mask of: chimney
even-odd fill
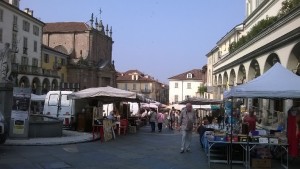
[[[29,10],[28,13],[29,15],[33,16],[33,10]]]
[[[19,8],[19,1],[21,0],[3,0],[6,2],[18,8]]]
[[[33,16],[33,10],[28,9],[30,8],[25,8],[24,11],[26,13],[32,16]]]
[[[29,11],[29,8],[25,8],[24,11],[26,13],[30,12]]]

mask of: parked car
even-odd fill
[[[8,134],[7,123],[5,121],[4,114],[3,116],[2,112],[0,112],[0,144],[4,144],[7,138]]]

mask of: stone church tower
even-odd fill
[[[104,27],[101,19],[98,24],[97,17],[94,24],[93,13],[89,25],[82,22],[65,22],[47,23],[43,29],[43,44],[53,48],[70,56],[68,63],[68,82],[73,83],[79,83],[80,90],[84,89],[84,88],[109,86],[116,87],[116,72],[112,58],[112,47],[113,43],[112,36],[112,28],[109,29],[108,25]]]

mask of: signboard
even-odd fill
[[[13,133],[16,134],[24,134],[25,132],[25,121],[30,119],[28,117],[28,112],[24,111],[19,111],[13,110],[15,111],[12,111],[11,119],[13,119]]]
[[[31,94],[31,88],[22,88],[14,87],[13,90],[13,100],[11,116],[10,129],[10,136],[13,137],[28,137],[29,123],[30,100]]]
[[[112,127],[113,125],[112,120],[104,119],[103,122],[104,138],[105,141],[108,141],[112,139],[113,137],[113,132]]]

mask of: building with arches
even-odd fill
[[[27,8],[23,11],[19,9],[20,0],[7,0],[3,1],[0,1],[0,49],[2,49],[5,43],[10,43],[11,51],[13,52],[11,60],[12,64],[12,71],[10,79],[14,82],[14,87],[33,87],[33,92],[39,94],[41,93],[41,88],[39,91],[40,83],[36,83],[42,81],[45,77],[49,77],[58,78],[57,74],[55,74],[53,70],[50,70],[48,74],[45,74],[46,71],[42,68],[41,63],[41,56],[42,50],[41,46],[42,42],[42,30],[44,23],[38,19],[33,16],[33,11]]]
[[[289,0],[276,0],[272,1],[266,0],[246,0],[246,19],[231,30],[217,42],[215,47],[207,54],[207,84],[212,92],[207,94],[212,98],[223,99],[223,92],[233,86],[245,83],[254,79],[264,73],[269,69],[277,62],[278,62],[288,69],[299,75],[300,71],[300,6],[299,1]],[[272,111],[277,110],[286,112],[286,108],[290,107],[291,104],[299,104],[299,102],[289,103],[282,101],[266,101],[266,99],[248,99],[248,105],[258,106],[262,109],[266,107]]]

